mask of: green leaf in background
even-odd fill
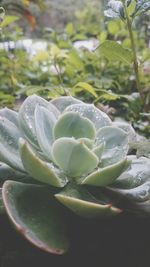
[[[71,22],[67,24],[66,27],[66,33],[70,36],[72,36],[74,31],[73,24]]]
[[[78,87],[82,89],[80,90],[84,90],[88,92],[94,96],[95,97],[97,97],[97,95],[93,87],[89,84],[85,82],[80,82],[78,83],[73,87],[76,88]]]
[[[120,44],[115,41],[106,40],[106,41],[101,44],[99,48],[101,54],[105,56],[109,61],[120,61],[126,64],[131,64],[132,60],[132,52],[128,49],[125,48]]]
[[[0,25],[1,27],[1,22],[3,22],[5,15],[5,11],[3,7],[0,7]]]
[[[4,19],[0,24],[0,28],[3,28],[18,20],[19,20],[19,17],[15,16],[5,16]],[[0,17],[1,19],[1,14]]]

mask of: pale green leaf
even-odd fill
[[[80,186],[73,184],[69,184],[64,190],[59,193],[55,194],[55,197],[64,205],[75,213],[80,216],[89,218],[101,216],[106,216],[119,213],[120,211],[119,209],[113,210],[113,207],[109,204],[100,203],[100,201],[96,200],[86,189]]]
[[[117,163],[114,164],[106,167],[104,168],[100,168],[94,172],[90,174],[84,179],[83,178],[81,184],[87,184],[95,186],[107,186],[113,183],[121,174],[131,163],[131,161],[130,161],[125,158]]]
[[[111,124],[111,122],[110,118],[107,116],[108,115],[97,108],[92,104],[78,103],[80,104],[75,104],[68,106],[65,110],[65,112],[74,112],[78,113],[82,116],[89,119],[90,120],[94,123],[95,127],[97,130],[102,127]]]
[[[57,109],[61,111],[59,112],[63,112],[66,108],[67,107],[73,104],[76,104],[81,103],[83,102],[73,97],[69,96],[64,96],[62,97],[55,98],[49,102],[54,105],[54,107],[55,105]]]
[[[6,118],[2,117],[0,117],[0,161],[1,161],[7,164],[13,168],[21,171],[25,171],[24,170],[22,163],[20,159],[18,144],[18,141],[21,136],[21,134],[17,127],[11,122]]]
[[[42,160],[36,156],[36,154],[31,149],[27,142],[22,139],[20,141],[20,153],[22,161],[26,171],[27,171],[30,176],[43,183],[58,187],[63,187],[66,183],[67,182],[66,178],[63,173],[56,168],[55,168],[53,164],[47,162]]]
[[[120,61],[126,64],[131,64],[133,60],[132,52],[129,49],[125,48],[120,44],[115,41],[107,40],[101,44],[99,48],[101,54],[105,56],[109,61],[116,62]]]
[[[41,149],[48,160],[52,160],[51,151],[52,144],[54,140],[53,132],[53,128],[56,122],[56,118],[54,114],[45,108],[40,106],[36,106],[35,111],[35,126],[37,137],[38,142]]]
[[[91,151],[88,148],[82,141],[77,141],[72,138],[60,138],[55,141],[52,148],[52,154],[54,158],[55,161],[59,167],[63,169],[63,170],[68,176],[73,177],[77,177],[90,172],[98,165],[98,161],[99,161],[96,155]]]
[[[61,137],[73,137],[77,139],[80,138],[85,138],[94,139],[96,134],[95,128],[92,122],[88,119],[80,116],[80,114],[73,112],[68,112],[61,116],[57,122],[54,128],[54,135],[56,139],[60,138]]]

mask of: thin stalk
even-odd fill
[[[127,26],[129,33],[130,40],[131,42],[131,46],[133,54],[133,64],[134,70],[136,81],[136,83],[137,89],[141,97],[142,102],[144,101],[143,97],[143,93],[140,85],[140,79],[138,63],[137,57],[136,48],[135,42],[132,29],[132,21],[129,17],[126,5],[124,4],[125,15],[126,15]]]
[[[69,95],[69,91],[68,93],[67,90],[64,88],[63,83],[63,82],[59,68],[57,66],[57,62],[55,58],[54,60],[54,66],[56,70],[60,84],[61,89],[63,90],[65,95]]]

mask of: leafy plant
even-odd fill
[[[141,0],[137,1],[133,0],[129,1],[121,0],[123,1],[110,0],[112,1],[108,1],[107,10],[104,12],[107,17],[114,18],[120,18],[124,23],[128,30],[131,44],[131,51],[127,51],[124,47],[120,45],[115,42],[113,44],[113,42],[109,44],[109,40],[108,43],[101,44],[103,49],[107,49],[103,52],[107,55],[109,50],[108,46],[110,45],[114,51],[115,52],[116,51],[115,57],[117,60],[117,57],[122,60],[128,60],[129,63],[133,62],[134,71],[136,83],[136,87],[140,95],[143,104],[145,108],[145,111],[147,111],[147,107],[146,102],[144,98],[144,92],[142,88],[141,89],[140,78],[139,69],[139,65],[136,48],[133,30],[133,23],[136,16],[141,14],[150,10],[150,2],[146,0],[141,1]],[[118,53],[116,48],[118,45]]]
[[[150,196],[150,184],[149,180],[150,166],[150,159],[147,157],[137,157],[133,155],[127,156],[127,152],[131,152],[131,145],[137,138],[134,129],[128,124],[120,123],[114,124],[106,114],[91,104],[87,104],[75,98],[68,96],[55,98],[49,102],[38,96],[32,95],[27,98],[20,108],[19,113],[6,108],[0,110],[0,158],[1,162],[0,169],[0,174],[1,182],[4,182],[2,188],[2,197],[1,210],[5,210],[17,230],[26,237],[26,239],[38,247],[48,252],[56,254],[62,254],[68,249],[69,243],[66,231],[69,210],[77,215],[87,218],[116,215],[126,208],[143,213],[149,214]]]

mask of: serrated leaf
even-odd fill
[[[30,176],[43,183],[58,187],[63,187],[66,183],[67,181],[65,176],[56,168],[55,168],[53,164],[42,160],[36,156],[36,154],[32,151],[30,147],[25,140],[21,139],[20,140],[20,153],[22,161],[26,171],[27,171]]]
[[[73,112],[68,112],[61,116],[57,122],[54,128],[54,133],[55,139],[57,139],[61,137],[73,137],[77,139],[80,138],[85,138],[94,139],[96,134],[95,128],[92,122],[88,119],[80,116],[80,114]]]
[[[77,177],[90,172],[97,166],[99,161],[96,155],[91,151],[88,148],[82,141],[77,141],[72,138],[58,138],[54,143],[52,149],[52,154],[54,158],[55,161],[59,167],[63,169],[63,170],[68,176],[73,177]]]
[[[30,242],[34,245],[43,250],[50,253],[57,254],[61,254],[65,253],[68,248],[69,244],[66,232],[66,223],[62,212],[62,208],[55,200],[52,195],[50,189],[43,186],[33,185],[29,185],[17,182],[11,181],[6,181],[3,187],[3,199],[6,211],[11,221],[17,230]]]
[[[105,56],[109,61],[113,61],[116,62],[120,61],[126,64],[131,64],[133,59],[132,52],[128,49],[125,48],[120,44],[115,41],[107,40],[101,44],[99,48],[101,54]]]

